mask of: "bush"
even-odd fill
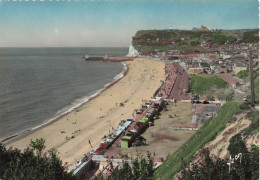
[[[153,169],[154,166],[153,161],[149,152],[147,152],[147,160],[144,158],[139,161],[138,158],[134,158],[136,159],[132,162],[132,169],[131,166],[126,162],[124,162],[122,169],[116,168],[112,171],[112,174],[106,179],[111,180],[150,180],[152,179],[154,170]],[[96,180],[104,180],[103,175],[101,172],[95,179]],[[110,167],[113,167],[113,165],[114,164],[110,163]]]
[[[238,107],[242,110],[248,110],[249,108],[249,106],[247,102],[245,102],[243,103]]]
[[[41,139],[37,139],[36,141],[32,141],[30,145],[32,149],[29,147],[23,152],[17,149],[13,149],[11,148],[7,149],[0,143],[0,179],[12,180],[13,179],[48,180],[57,180],[55,179],[64,180],[71,180],[76,178],[72,173],[67,173],[62,165],[62,161],[57,157],[56,151],[52,150],[47,154],[42,154],[42,151],[45,146],[44,145],[45,140]]]
[[[254,42],[255,43],[259,42],[259,37],[254,35],[256,32],[258,35],[258,32],[254,31],[247,31],[249,32],[244,32],[243,39],[242,41],[246,43],[250,43]]]
[[[249,152],[247,151],[242,154],[241,164],[240,159],[236,160],[231,164],[230,169],[231,170],[229,173],[229,167],[226,160],[221,159],[217,158],[214,162],[212,159],[209,155],[209,152],[207,151],[202,155],[204,155],[203,159],[203,163],[200,163],[200,168],[197,164],[193,164],[193,169],[185,170],[187,171],[184,170],[182,174],[184,175],[183,179],[191,180],[192,179],[200,179],[221,180],[225,179],[230,180],[245,179],[250,180],[250,179],[254,180],[259,178],[259,149],[257,146],[253,145],[251,147],[251,151]],[[240,145],[244,146],[244,143],[241,143],[238,147],[239,149]]]
[[[257,133],[258,131],[259,133],[259,112],[257,111],[253,111],[255,112],[249,112],[246,117],[250,120],[251,120],[251,123],[249,127],[245,130],[245,134],[248,135],[252,135]]]
[[[248,80],[250,75],[248,70],[244,70],[242,71],[241,71],[235,75],[237,77],[244,80],[244,81]]]
[[[198,41],[192,41],[190,42],[191,46],[196,46],[200,45],[200,42]]]
[[[228,151],[229,151],[231,156],[233,157],[239,153],[243,153],[244,154],[248,152],[246,147],[241,137],[241,134],[238,134],[234,136],[230,139],[229,143],[230,142],[229,146],[228,147]]]

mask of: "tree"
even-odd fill
[[[228,36],[227,39],[228,43],[231,44],[232,44],[237,41],[237,38],[233,36]]]
[[[184,40],[182,40],[178,43],[181,45],[188,45],[188,42]]]
[[[241,137],[241,134],[238,134],[234,136],[230,139],[230,143],[228,147],[228,151],[229,151],[231,156],[233,157],[238,154],[240,153],[245,154],[248,152],[246,147]]]
[[[249,171],[252,172],[252,179],[258,179],[259,177],[259,147],[255,146],[257,145],[252,145],[251,147],[251,151],[249,155]]]
[[[255,42],[255,43],[259,41],[259,36],[256,36],[254,35],[259,33],[256,31],[247,31],[249,32],[244,32],[243,36],[243,40],[242,41],[246,43],[250,43]]]
[[[200,45],[200,42],[198,41],[192,41],[190,42],[191,46],[196,46]]]
[[[30,144],[28,145],[34,149],[32,150],[36,150],[36,152],[40,157],[42,154],[42,152],[45,147],[44,143],[45,145],[45,140],[42,138],[38,139],[34,140],[36,141],[31,140]]]
[[[112,173],[107,179],[110,180],[116,180],[120,179],[125,180],[151,180],[153,176],[154,169],[152,168],[154,167],[153,160],[152,160],[150,152],[147,152],[147,159],[143,158],[140,160],[139,161],[137,157],[132,163],[132,169],[131,166],[127,163],[129,162],[124,162],[123,167],[120,169],[116,168]],[[99,177],[96,177],[96,180],[104,178],[99,175]]]
[[[195,179],[208,180],[206,179],[214,180],[218,180],[222,179],[229,180],[246,179],[250,180],[259,179],[259,147],[252,145],[251,147],[251,151],[245,151],[245,144],[241,142],[241,137],[239,133],[230,142],[230,146],[234,146],[234,149],[230,149],[232,153],[236,153],[239,151],[244,151],[241,163],[238,159],[231,163],[231,171],[229,172],[228,168],[227,161],[219,158],[214,157],[215,161],[210,155],[208,150],[204,151],[202,159],[204,161],[198,165],[197,164],[192,164],[192,167],[187,170],[184,169],[185,173],[182,173],[184,179],[188,180]],[[232,156],[233,159],[236,156]]]
[[[133,177],[134,179],[138,179],[139,173],[139,164],[137,156],[133,162]]]
[[[218,32],[213,32],[212,35],[214,39],[214,42],[221,45],[226,43],[227,41],[227,37],[220,31],[216,31]]]
[[[62,165],[62,161],[58,157],[55,151],[49,151],[49,153],[42,154],[45,147],[44,145],[45,139],[39,139],[41,140],[32,141],[33,143],[22,152],[20,150],[11,148],[7,149],[0,143],[0,179],[4,179],[13,180],[17,179],[40,180],[57,180],[55,179],[64,180],[70,180],[75,179],[75,176],[71,173],[66,172],[64,167]],[[34,150],[38,151],[35,154]]]

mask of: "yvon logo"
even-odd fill
[[[230,172],[231,166],[234,162],[235,161],[239,159],[240,157],[240,162],[241,164],[242,157],[242,153],[240,153],[234,156],[236,157],[232,158],[230,154],[230,158],[228,162],[227,161],[227,165],[229,166],[229,174]]]

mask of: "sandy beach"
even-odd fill
[[[165,77],[164,64],[163,62],[145,59],[139,60],[141,59],[126,63],[128,67],[128,72],[124,78],[114,85],[100,94],[98,97],[59,119],[51,124],[36,131],[23,138],[9,144],[6,146],[12,146],[23,150],[29,144],[31,140],[35,140],[37,138],[44,138],[46,141],[46,149],[48,150],[54,148],[58,150],[61,159],[63,163],[67,162],[71,165],[81,158],[92,149],[89,143],[89,140],[94,148],[100,141],[101,138],[108,134],[112,127],[116,128],[122,119],[123,121],[132,114],[134,110],[140,108],[143,100],[148,100],[153,96],[154,92],[158,89]],[[124,104],[124,106],[120,106],[120,102]]]

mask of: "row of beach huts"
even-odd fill
[[[73,173],[78,179],[82,179],[83,175],[85,178],[89,171],[94,167],[96,163],[95,161],[103,161],[109,158],[105,155],[107,151],[111,148],[114,143],[116,148],[127,148],[131,147],[134,141],[146,128],[153,124],[154,120],[158,118],[158,114],[160,110],[164,107],[164,98],[160,97],[156,97],[144,103],[140,109],[134,114],[130,116],[125,120],[120,122],[119,126],[111,131],[109,135],[104,137],[98,145],[91,150],[81,161],[81,162],[73,172]],[[114,142],[119,141],[120,146]],[[104,166],[103,170],[107,169]]]

